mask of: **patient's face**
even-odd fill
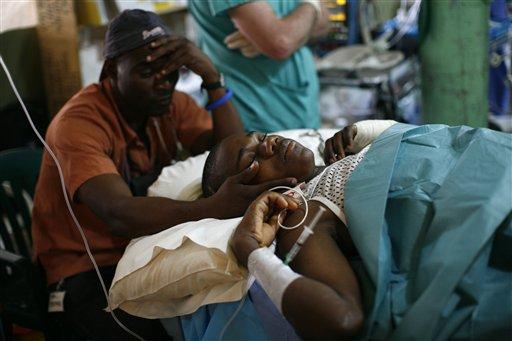
[[[312,151],[293,140],[284,138],[277,135],[267,135],[260,133],[253,132],[246,134],[239,134],[228,137],[222,143],[218,152],[219,154],[217,161],[221,171],[228,176],[236,174],[250,166],[253,161],[258,161],[259,167],[258,173],[251,183],[261,183],[267,181],[288,177],[294,177],[300,182],[309,180],[315,170],[314,155]]]

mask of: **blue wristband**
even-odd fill
[[[215,109],[221,106],[231,99],[230,98],[233,96],[233,91],[227,87],[226,92],[223,96],[212,103],[208,104],[205,108],[206,110],[210,111]]]

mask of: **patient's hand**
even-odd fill
[[[285,209],[294,210],[298,209],[298,204],[293,198],[273,192],[266,192],[261,195],[250,205],[230,241],[231,246],[239,263],[245,266],[247,265],[247,258],[252,251],[260,247],[269,246],[273,241],[279,228],[278,221],[280,212]]]
[[[327,140],[325,144],[324,157],[324,161],[326,165],[329,165],[344,158],[347,154],[352,152],[352,148],[354,143],[354,139],[357,133],[357,128],[355,124],[347,126],[338,132],[332,137]]]

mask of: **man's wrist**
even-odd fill
[[[207,217],[209,217],[217,219],[224,219],[224,217],[219,215],[219,210],[214,208],[216,208],[214,201],[213,202],[212,197],[207,197],[209,198],[204,198],[197,200],[194,202],[196,206],[195,209],[199,211],[197,212],[202,212],[202,216]]]
[[[202,77],[203,81],[203,85],[206,85],[216,83],[221,81],[222,77],[220,73],[216,70],[208,73]]]

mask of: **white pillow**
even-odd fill
[[[192,201],[197,199],[202,195],[201,186],[202,173],[205,162],[209,152],[206,152],[197,156],[188,158],[186,160],[178,162],[170,166],[163,168],[161,173],[158,178],[148,189],[148,196],[156,196],[167,197],[176,200]]]
[[[135,239],[130,242],[117,266],[116,273],[109,292],[110,300],[113,308],[120,308],[133,315],[148,318],[167,318],[191,313],[206,304],[235,301],[240,300],[248,288],[247,271],[238,265],[234,256],[228,246],[229,239],[241,218],[224,220],[208,219],[181,224],[156,234]],[[203,154],[165,168],[159,178],[148,190],[148,195],[168,197],[177,200],[194,200],[201,196],[201,177],[207,153]],[[324,164],[318,152],[319,138],[314,136],[300,136],[309,130],[292,130],[277,134],[297,140],[312,150],[315,154],[317,164]],[[324,140],[330,137],[338,130],[321,130]]]
[[[148,318],[167,318],[192,313],[200,307],[207,304],[240,300],[248,288],[246,269],[239,266],[228,245],[229,238],[242,218],[236,218],[227,220],[207,219],[181,224],[156,234],[135,239],[130,242],[117,266],[116,271],[109,293],[112,308],[119,308],[133,315]]]

